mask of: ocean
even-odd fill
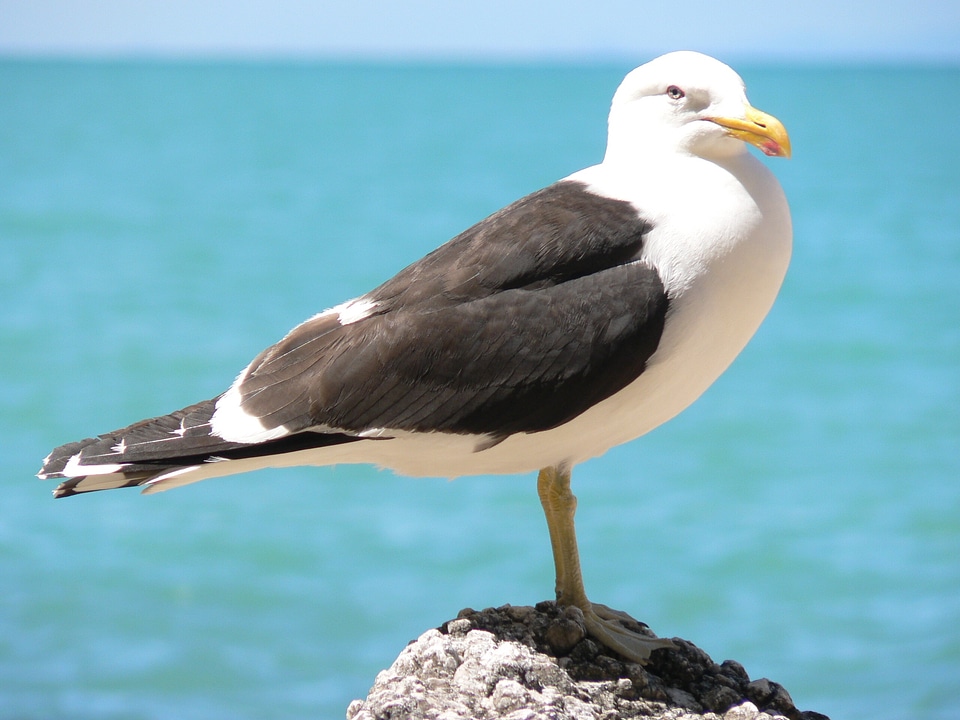
[[[411,639],[469,607],[532,604],[553,596],[553,567],[533,476],[464,478],[455,482],[404,478],[366,466],[269,471],[215,480],[150,498],[122,490],[57,501],[34,475],[50,448],[214,396],[263,348],[300,320],[369,289],[491,211],[602,157],[608,99],[629,66],[309,63],[0,61],[0,717],[23,720],[338,718]],[[626,610],[664,636],[679,636],[788,688],[798,706],[841,718],[949,720],[960,715],[960,141],[950,119],[960,116],[960,67],[761,66],[740,66],[753,104],[781,118],[792,135],[794,159],[768,161],[791,199],[795,228],[794,260],[777,305],[752,343],[716,385],[681,417],[648,435],[574,470],[586,588],[594,600]]]

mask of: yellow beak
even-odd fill
[[[789,137],[784,126],[778,119],[751,106],[746,105],[744,118],[730,117],[722,117],[710,118],[711,121],[727,129],[729,135],[753,145],[760,149],[765,155],[789,158],[791,154],[791,147]]]

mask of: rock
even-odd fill
[[[403,650],[390,668],[379,673],[366,699],[353,701],[346,712],[347,720],[618,720],[625,717],[659,720],[829,720],[823,714],[798,711],[784,687],[765,679],[752,681],[740,663],[730,660],[718,665],[691,642],[675,638],[676,649],[654,651],[646,667],[622,660],[585,635],[581,611],[544,601],[534,608],[505,606],[478,611],[467,609],[437,629],[429,630]],[[631,629],[648,633],[647,627],[637,622]]]

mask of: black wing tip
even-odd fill
[[[54,498],[57,499],[76,495],[83,494],[83,490],[77,490],[76,487],[86,478],[82,477],[78,477],[76,478],[69,478],[62,481],[52,492]]]
[[[41,468],[37,476],[41,479],[53,479],[65,477],[62,473],[70,459],[81,452],[86,447],[98,441],[96,438],[87,438],[82,440],[71,442],[57,447],[43,460]]]
[[[52,492],[54,499],[58,499],[108,490],[141,486],[148,477],[144,472],[123,477],[121,482],[113,483],[96,487],[83,487],[83,482],[91,476],[69,478],[60,483]]]
[[[57,499],[67,497],[71,497],[75,495],[82,494],[71,487],[68,487],[68,483],[63,483],[53,490],[52,494],[54,499]]]

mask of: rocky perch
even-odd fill
[[[437,629],[429,630],[402,651],[390,668],[380,673],[365,700],[353,700],[347,711],[347,720],[454,720],[458,718],[520,720],[612,720],[629,717],[663,720],[761,720],[829,720],[819,713],[798,711],[784,687],[765,679],[751,681],[741,664],[729,659],[719,664],[690,642],[675,638],[676,649],[654,651],[646,667],[618,659],[585,635],[582,612],[575,608],[561,608],[551,601],[532,607],[505,606],[478,611],[466,609]],[[632,628],[650,632],[641,623]]]

